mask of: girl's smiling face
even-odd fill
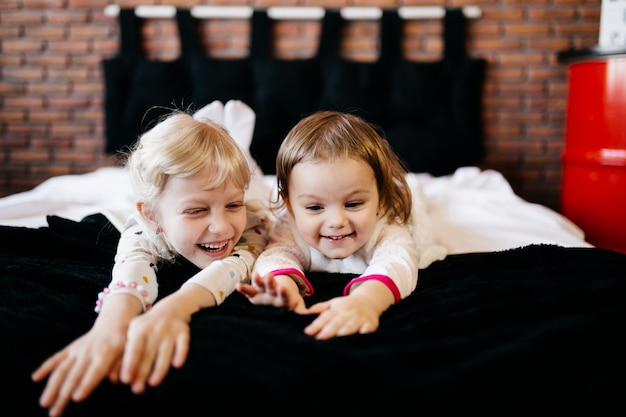
[[[170,177],[158,202],[158,210],[156,214],[156,222],[175,251],[200,268],[205,268],[216,260],[222,259],[230,254],[242,235],[246,224],[246,209],[244,203],[244,190],[227,183],[218,188],[205,189],[206,176],[211,174],[206,171],[188,178]]]
[[[293,167],[289,180],[289,198],[286,204],[294,218],[297,230],[306,243],[332,259],[342,259],[351,255],[363,247],[372,235],[377,219],[379,204],[379,195],[373,169],[363,161],[350,158],[344,158],[334,161],[300,162]]]

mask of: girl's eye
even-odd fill
[[[195,209],[191,209],[185,210],[185,214],[187,214],[192,215],[201,213],[205,211],[206,210],[201,208],[197,208]]]
[[[356,208],[364,204],[362,203],[364,202],[350,202],[345,205],[347,209],[348,208]]]
[[[319,205],[310,205],[305,207],[307,208],[305,209],[312,211],[317,211],[322,210],[323,207]]]
[[[242,203],[234,203],[227,205],[227,209],[232,210],[236,210],[241,208],[245,205]]]

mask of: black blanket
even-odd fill
[[[501,252],[452,255],[421,271],[417,290],[383,314],[377,333],[317,341],[302,332],[312,318],[273,307],[252,306],[242,295],[232,294],[223,305],[196,313],[191,322],[192,337],[189,356],[184,368],[170,371],[163,384],[134,396],[126,385],[103,382],[86,402],[69,405],[66,416],[211,416],[218,412],[280,414],[344,413],[369,415],[398,412],[419,416],[464,414],[510,416],[625,415],[626,364],[623,332],[626,315],[626,255],[608,250],[535,245]],[[77,222],[49,216],[49,228],[0,227],[1,395],[2,415],[46,416],[36,403],[44,385],[31,382],[30,373],[47,357],[89,329],[96,316],[93,310],[96,294],[108,283],[119,233],[100,214]],[[310,303],[339,294],[350,275],[317,273],[309,276],[317,291]],[[196,268],[185,263],[159,270],[162,296],[176,289]]]

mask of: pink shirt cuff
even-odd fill
[[[308,280],[303,273],[303,272],[295,268],[286,268],[282,269],[272,270],[272,275],[296,275],[303,283],[305,287],[303,294],[305,296],[309,296],[313,295],[314,291],[312,284]],[[297,285],[299,283],[296,281]]]
[[[348,295],[352,286],[360,282],[363,282],[369,280],[376,280],[381,282],[389,288],[393,295],[396,303],[401,300],[401,296],[399,291],[395,283],[388,276],[376,274],[372,275],[361,276],[353,279],[348,283],[344,289],[343,296]]]

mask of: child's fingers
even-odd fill
[[[171,339],[167,338],[163,341],[157,347],[153,361],[150,363],[146,362],[140,367],[140,371],[137,377],[142,379],[145,386],[146,379],[151,386],[159,385],[168,372],[169,368],[174,356],[174,345],[171,340]]]
[[[72,397],[72,400],[78,402],[86,399],[102,380],[111,372],[111,368],[115,367],[115,363],[119,362],[119,358],[114,357],[110,355],[100,355],[102,356],[92,357],[88,363],[85,371],[81,373],[80,381],[78,385],[74,390]]]
[[[151,371],[156,360],[156,349],[152,348],[148,343],[142,355],[138,360],[136,370],[131,381],[129,381],[133,393],[137,394],[144,393],[146,381]]]
[[[40,365],[31,375],[32,381],[38,382],[44,379],[48,375],[66,358],[67,354],[65,349],[58,352],[49,358]]]
[[[120,375],[121,363],[122,359],[120,356],[112,365],[108,375],[109,381],[114,384],[119,382],[120,380]]]
[[[156,386],[160,384],[168,373],[170,365],[174,367],[179,368],[183,366],[187,356],[189,347],[189,342],[190,338],[189,333],[182,333],[177,336],[173,346],[168,340],[167,344],[163,343],[160,345],[152,372],[148,379],[148,383],[152,386]]]
[[[60,416],[64,411],[72,398],[77,386],[80,385],[86,369],[88,365],[88,361],[84,358],[78,359],[69,357],[64,361],[51,373],[45,389],[40,399],[40,404],[42,407],[49,408],[49,416]]]
[[[46,385],[39,399],[40,406],[46,408],[52,407],[57,402],[59,402],[59,393],[65,380],[66,375],[69,371],[71,364],[62,364],[55,368],[55,370],[51,373]]]
[[[252,280],[251,281],[252,286],[256,289],[261,292],[267,292],[266,288],[270,283],[271,280],[273,280],[273,275],[269,274],[268,275],[262,276],[258,275],[254,276]]]
[[[135,334],[131,335],[129,332],[129,337],[126,346],[122,361],[120,373],[120,379],[123,383],[132,384],[136,377],[140,365],[145,352],[145,347],[147,343],[146,339],[146,335],[140,332],[138,336]]]
[[[253,286],[249,284],[237,284],[238,285],[236,287],[237,291],[250,298],[254,297],[258,294],[258,290]]]
[[[311,306],[304,311],[307,314],[319,314],[328,309],[331,303],[327,302],[320,302]]]
[[[330,317],[326,315],[320,315],[311,323],[304,329],[305,334],[318,338],[319,334],[324,328],[328,323],[330,321]]]
[[[174,356],[171,363],[173,367],[179,368],[183,366],[187,356],[189,349],[190,337],[190,333],[180,333],[176,339],[176,348]]]

